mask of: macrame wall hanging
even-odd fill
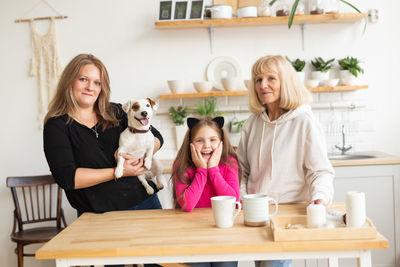
[[[30,24],[32,47],[32,56],[30,66],[30,71],[29,76],[36,76],[39,96],[39,125],[43,126],[43,121],[48,109],[48,105],[53,97],[56,90],[58,79],[61,74],[62,70],[58,53],[55,25],[55,19],[63,19],[68,18],[58,11],[46,0],[42,0],[38,2],[23,15],[21,19],[15,20],[16,23],[23,22],[29,22]],[[42,3],[46,4],[53,11],[59,15],[56,16],[25,18],[30,12]],[[45,35],[38,34],[36,22],[38,20],[49,20],[49,30]]]

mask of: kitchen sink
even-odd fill
[[[328,155],[328,158],[331,160],[354,160],[369,159],[381,157],[377,155],[359,154],[331,154],[333,155]]]

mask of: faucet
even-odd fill
[[[352,148],[352,146],[351,145],[347,147],[346,148],[345,139],[345,128],[343,124],[342,127],[342,145],[341,147],[337,145],[334,146],[342,152],[341,154],[344,155],[345,153],[346,152]]]

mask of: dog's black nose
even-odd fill
[[[148,114],[147,111],[143,111],[142,113],[141,111],[141,115],[144,117],[147,117]]]

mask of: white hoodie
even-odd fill
[[[263,193],[276,198],[281,203],[306,202],[321,199],[331,203],[333,196],[333,180],[335,173],[327,155],[326,146],[323,132],[318,121],[314,118],[310,105],[303,105],[287,112],[274,121],[270,121],[268,115],[264,112],[250,116],[244,124],[238,149],[239,162],[243,173],[241,183],[241,195],[256,193]]]

